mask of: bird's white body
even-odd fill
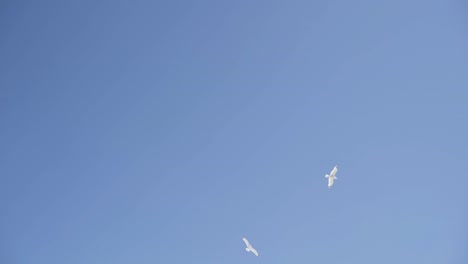
[[[258,252],[252,247],[248,240],[244,237],[242,238],[246,245],[247,246],[246,251],[249,252],[249,251],[253,253],[257,256],[258,256]]]
[[[337,166],[335,166],[331,172],[330,175],[326,174],[325,177],[328,178],[328,188],[330,188],[333,184],[335,182],[333,181],[337,179],[336,174],[338,170]]]

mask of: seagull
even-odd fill
[[[258,252],[251,246],[248,240],[244,237],[242,237],[242,238],[246,245],[247,246],[246,251],[250,252],[248,251],[250,251],[256,255],[257,256],[258,256]]]
[[[330,175],[326,174],[325,177],[328,178],[328,188],[330,188],[333,184],[335,179],[336,181],[337,177],[335,176],[338,170],[337,165],[336,165],[331,172]]]

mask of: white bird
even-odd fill
[[[335,176],[338,170],[337,165],[336,165],[331,172],[330,175],[326,174],[325,177],[328,178],[328,188],[330,188],[333,184],[335,179],[336,181],[337,177]]]
[[[256,249],[253,248],[249,242],[245,237],[242,237],[242,238],[245,243],[247,247],[246,250],[247,252],[251,251],[253,253],[257,256],[258,256],[258,251],[257,253]]]

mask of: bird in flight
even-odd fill
[[[336,181],[337,177],[335,176],[338,170],[337,165],[336,165],[331,172],[330,175],[326,174],[325,177],[328,178],[328,188],[330,188],[333,184],[335,179]]]
[[[247,252],[251,251],[253,253],[257,256],[258,256],[258,251],[257,253],[256,249],[253,248],[249,242],[245,237],[242,237],[242,238],[245,243],[247,247],[246,250]]]

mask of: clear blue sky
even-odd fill
[[[383,264],[406,263],[468,263],[468,135],[468,5],[460,1],[437,0],[349,1],[7,1],[0,3],[0,264],[53,264],[264,263]],[[335,165],[339,165],[338,179],[330,190],[325,176]],[[258,258],[245,250],[241,237],[245,235],[260,254]]]

